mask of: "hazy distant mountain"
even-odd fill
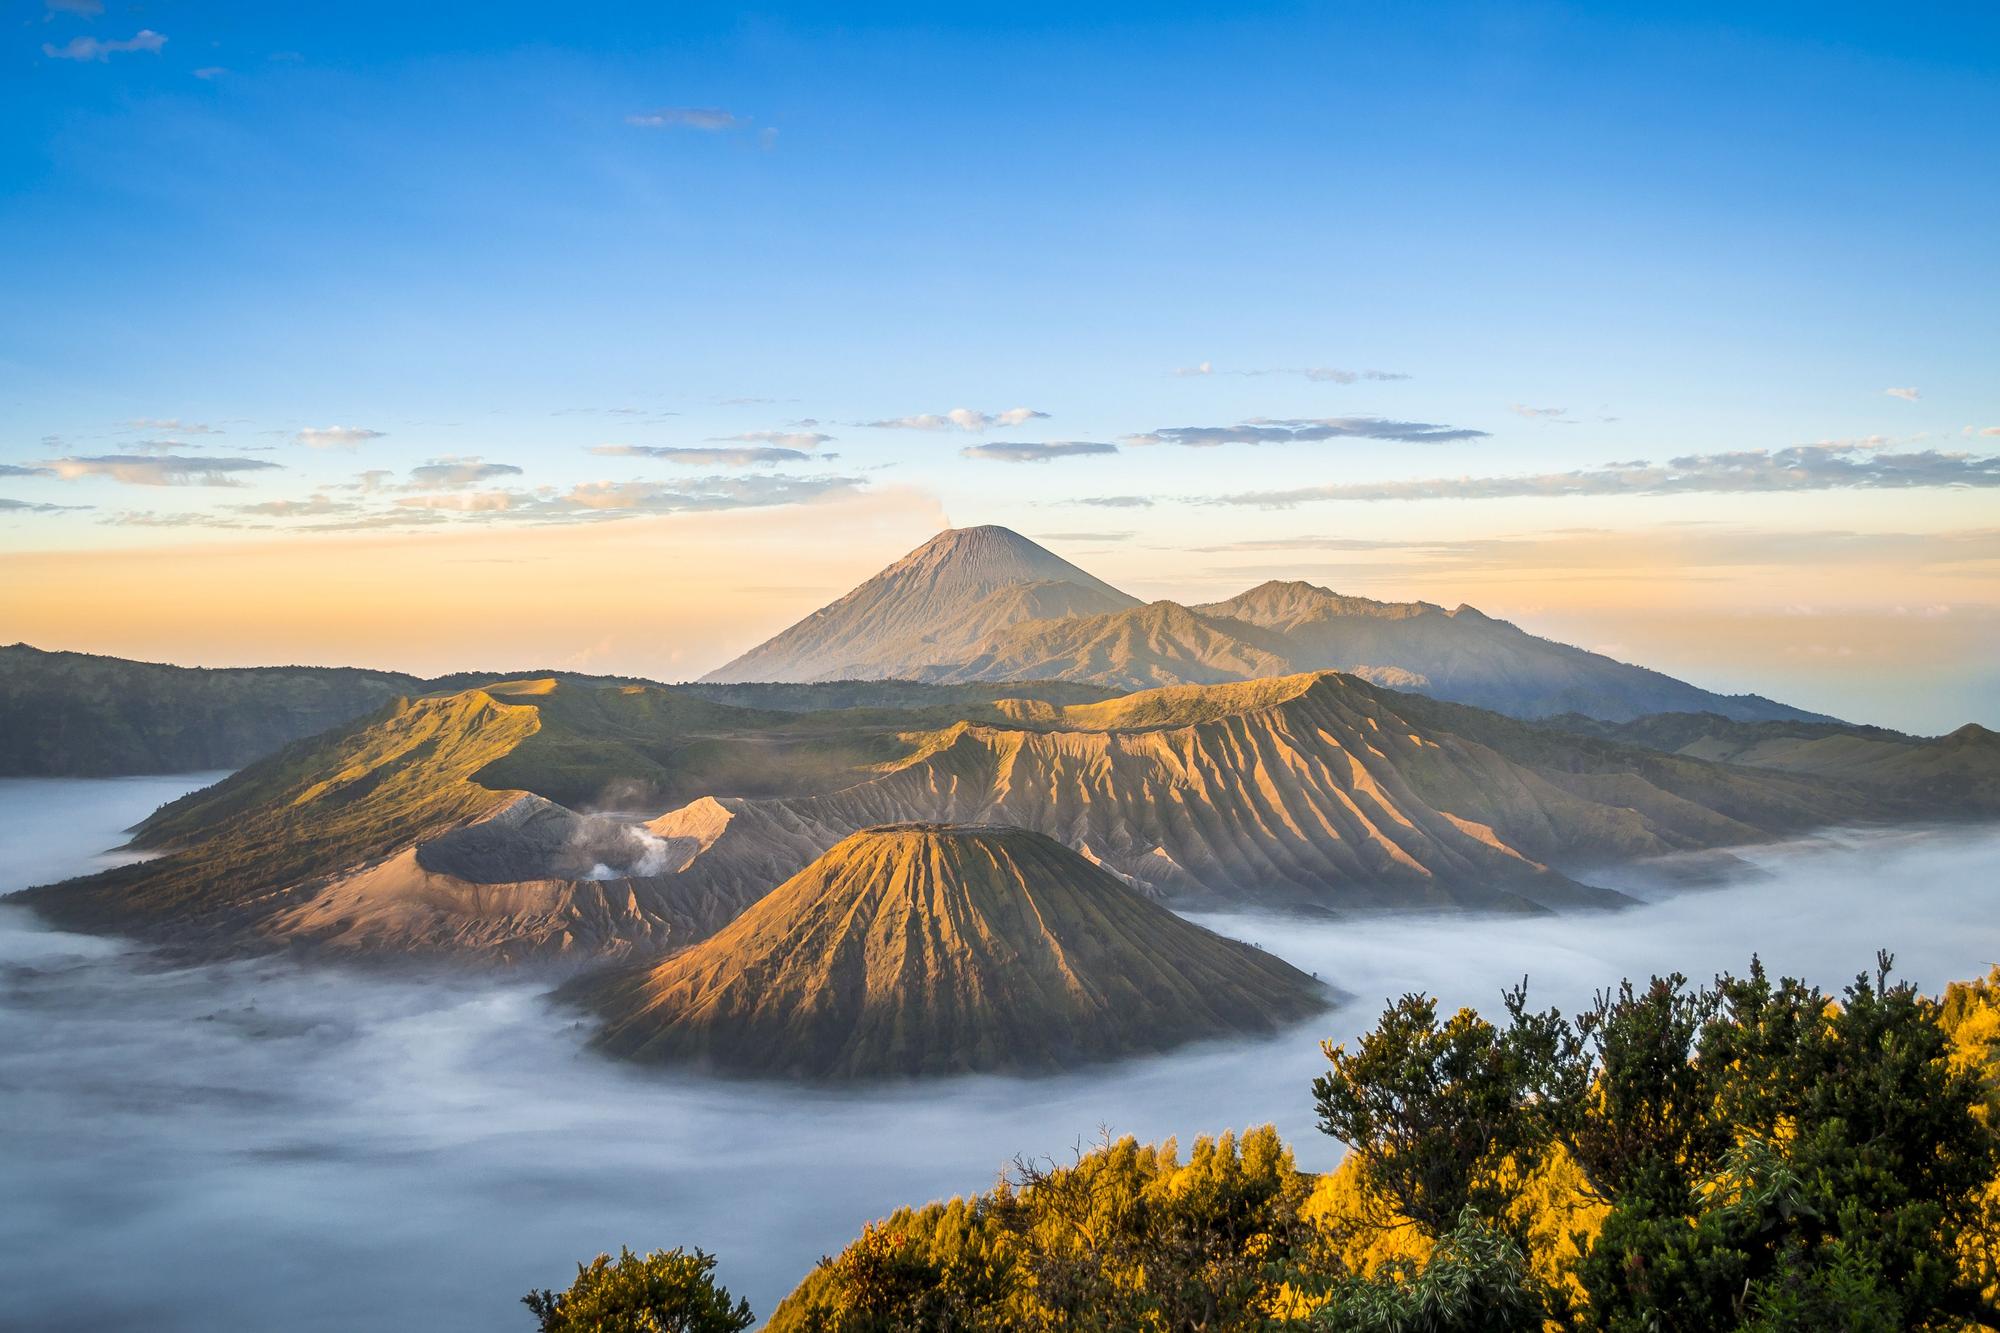
[[[1006,528],[985,526],[945,531],[833,603],[704,678],[712,682],[836,680],[846,678],[916,677],[924,666],[969,656],[987,637],[1019,621],[1095,614],[1136,605],[1137,601]]]
[[[1712,714],[1658,714],[1626,723],[1607,723],[1576,715],[1551,719],[1548,725],[1704,760],[1811,775],[1889,791],[1902,799],[1928,802],[1939,812],[1958,814],[1978,812],[2000,813],[2000,734],[1970,723],[1942,737],[1916,737],[1886,729],[1804,722],[1740,722]]]
[[[1048,837],[1015,828],[905,825],[863,830],[848,837],[763,898],[717,936],[654,965],[573,983],[565,993],[604,1019],[594,1044],[617,1055],[761,1075],[843,1079],[988,1071],[1042,1071],[1171,1047],[1198,1038],[1266,1032],[1327,1007],[1325,987],[1269,954],[1186,922]]]
[[[1575,712],[1617,721],[1663,711],[1707,711],[1742,720],[1829,720],[1756,695],[1719,695],[1660,673],[1535,636],[1465,605],[1450,611],[1428,603],[1382,603],[1338,594],[1303,582],[1268,582],[1227,601],[1188,607],[1171,602],[1140,603],[1005,528],[985,527],[945,532],[849,594],[711,675],[716,681],[811,681],[853,676],[964,682],[1045,679],[1095,683],[1126,691],[1170,684],[1199,684],[1328,669],[1344,671],[1378,683],[1530,718]]]
[[[83,653],[45,651],[26,644],[0,646],[0,776],[99,776],[183,772],[242,767],[293,741],[345,724],[396,699],[539,673],[595,684],[625,679],[572,673],[468,672],[428,680],[403,673],[339,667],[192,668]]]
[[[1385,603],[1341,595],[1308,583],[1271,581],[1225,601],[1194,607],[1195,612],[1259,627],[1281,637],[1295,670],[1335,669],[1370,676],[1387,667],[1410,673],[1408,685],[1380,677],[1378,682],[1521,717],[1543,717],[1569,712],[1622,721],[1650,713],[1704,710],[1743,720],[1788,719],[1831,721],[1753,694],[1723,696],[1651,670],[1536,636],[1463,604],[1450,611],[1429,603]]]
[[[1287,674],[1295,669],[1287,656],[1249,642],[1231,630],[1249,630],[1199,616],[1175,602],[1161,601],[1103,615],[1027,620],[998,631],[976,646],[979,655],[961,663],[923,668],[922,678],[950,682],[1039,679],[1094,682],[1128,690],[1180,684],[1209,684]]]
[[[47,652],[22,643],[0,648],[0,776],[88,776],[180,772],[239,767],[294,740],[343,724],[400,695],[422,692],[423,682],[404,674],[343,668],[291,667],[227,669],[186,668],[71,652]]]

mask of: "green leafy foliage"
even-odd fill
[[[716,1259],[697,1249],[690,1253],[679,1248],[638,1256],[624,1248],[616,1261],[601,1253],[590,1265],[579,1265],[576,1280],[566,1292],[532,1291],[521,1300],[538,1319],[540,1333],[741,1333],[755,1321],[748,1305],[712,1280]]]
[[[1126,1329],[1255,1330],[1269,1326],[1264,1304],[1274,1274],[1304,1239],[1299,1212],[1309,1184],[1274,1131],[1266,1128],[1199,1141],[1184,1163],[1172,1142],[1149,1148],[1129,1138],[1104,1142],[1067,1165],[1019,1161],[1008,1179],[984,1196],[898,1213],[821,1266],[781,1305],[768,1326],[774,1333],[866,1333],[894,1329],[963,1330],[997,1333],[1052,1329],[1108,1333]]]
[[[1523,1246],[1468,1207],[1449,1231],[1439,1236],[1428,1261],[1420,1265],[1399,1260],[1371,1279],[1350,1277],[1326,1295],[1326,1302],[1304,1322],[1312,1329],[1332,1333],[1540,1333],[1557,1298],[1534,1278]]]
[[[1442,1026],[1420,996],[1393,1005],[1353,1057],[1332,1049],[1333,1068],[1316,1086],[1325,1127],[1347,1139],[1399,1215],[1443,1244],[1442,1208],[1456,1202],[1494,1218],[1518,1215],[1511,1193],[1537,1161],[1560,1148],[1609,1211],[1576,1266],[1579,1326],[1629,1333],[1651,1330],[1952,1328],[2000,1317],[1968,1256],[1970,1241],[1987,1225],[2000,1145],[1990,1118],[1990,1074],[1957,1057],[1939,1005],[1905,983],[1891,984],[1887,957],[1835,998],[1795,980],[1772,981],[1760,966],[1694,990],[1678,975],[1607,993],[1573,1023],[1526,1012],[1515,992],[1504,1029],[1465,1013]]]

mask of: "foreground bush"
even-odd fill
[[[1404,996],[1354,1048],[1328,1046],[1329,1069],[1313,1086],[1322,1128],[1351,1148],[1338,1170],[1308,1178],[1271,1128],[1198,1141],[1184,1162],[1174,1146],[1108,1140],[1064,1165],[1021,1163],[988,1194],[897,1212],[815,1269],[771,1318],[776,1333],[1155,1331],[1159,1333],[1533,1333],[1543,1330],[1781,1333],[2000,1329],[2000,971],[1932,1000],[1890,978],[1887,958],[1838,996],[1752,970],[1696,988],[1677,975],[1607,993],[1575,1019],[1529,1009],[1521,989],[1506,995],[1498,1022],[1467,1009],[1445,1017],[1427,996]],[[750,1314],[709,1283],[710,1259],[673,1253],[583,1269],[571,1294],[528,1298],[550,1329],[742,1329]],[[612,1323],[661,1291],[711,1293],[710,1322]],[[622,1270],[667,1260],[657,1288]]]
[[[730,1294],[711,1279],[716,1260],[699,1250],[689,1253],[678,1248],[639,1256],[624,1248],[615,1262],[602,1253],[588,1266],[579,1265],[577,1278],[569,1290],[558,1294],[545,1289],[529,1293],[522,1301],[538,1318],[541,1333],[740,1333],[755,1321],[746,1301],[731,1301]]]

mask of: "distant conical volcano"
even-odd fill
[[[1142,604],[1004,527],[948,530],[856,589],[706,678],[718,682],[902,678],[929,682],[1074,681],[1127,690],[1236,680],[1335,669],[1387,686],[1531,719],[1573,713],[1615,722],[1661,712],[1706,712],[1737,720],[1833,721],[1759,696],[1717,694],[1646,668],[1537,636],[1464,605],[1451,610],[1428,602],[1391,603],[1344,595],[1304,582],[1269,581],[1226,601],[1189,606],[1166,601]]]
[[[768,681],[789,682],[858,678],[916,677],[924,666],[959,659],[996,633],[1018,622],[1100,614],[1138,606],[1137,601],[1028,539],[1000,526],[948,529],[833,603],[704,678],[716,682]]]
[[[596,1044],[615,1054],[646,1060],[683,1061],[738,1073],[835,1079],[998,1071],[1041,1071],[1170,1047],[1196,1038],[1266,1031],[1324,1008],[1329,993],[1313,979],[1256,948],[1215,935],[1162,908],[1073,851],[1040,834],[1010,827],[919,824],[870,828],[848,837],[760,901],[722,933],[656,965],[574,984],[567,993],[605,1018]]]

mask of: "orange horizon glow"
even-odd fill
[[[918,490],[885,489],[791,509],[684,515],[571,526],[217,541],[183,545],[0,555],[0,640],[194,666],[350,665],[434,675],[463,670],[571,670],[677,680],[700,676],[851,588],[956,518]],[[1938,533],[1919,544],[1838,535],[1660,528],[1458,540],[1388,552],[1262,551],[1050,540],[1058,553],[1140,596],[1196,602],[1221,599],[1271,577],[1300,578],[1360,596],[1471,604],[1529,630],[1728,691],[1753,690],[1861,720],[1915,726],[1918,714],[1873,707],[1872,694],[1932,679],[1953,701],[1920,719],[1940,730],[1952,719],[1994,722],[1991,666],[2000,652],[2000,531]]]

